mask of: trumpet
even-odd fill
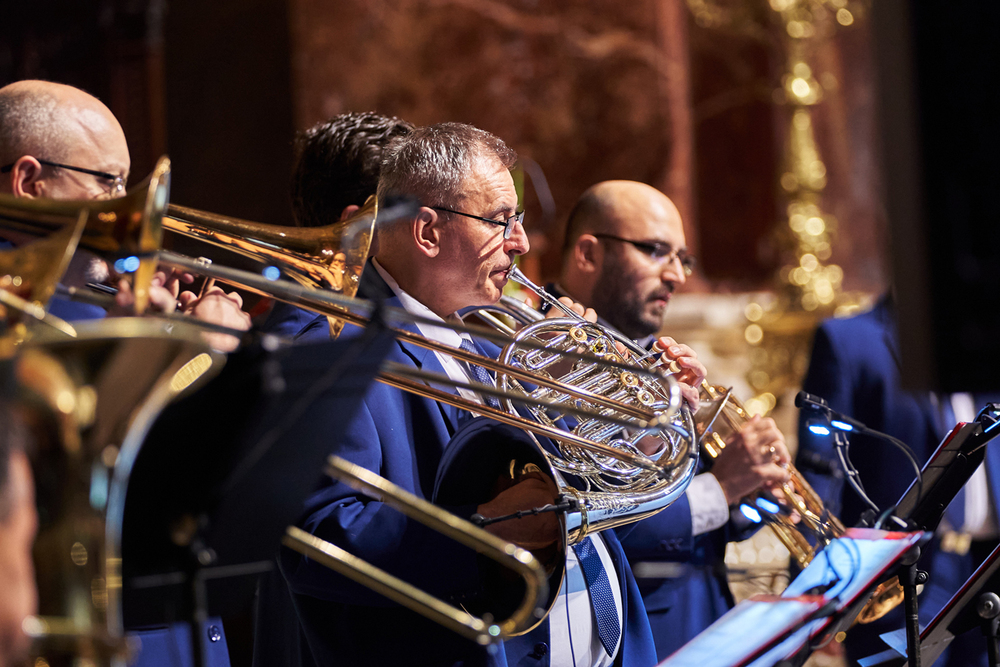
[[[80,234],[74,247],[89,251],[112,263],[119,262],[132,279],[136,314],[144,312],[149,302],[148,289],[157,267],[157,254],[162,244],[162,220],[169,196],[170,160],[161,156],[150,175],[125,197],[104,201],[58,201],[18,199],[8,195],[0,195],[0,229],[35,237],[58,237],[66,232],[66,228],[77,224],[81,226]],[[57,282],[66,268],[65,264],[53,264],[52,268]]]

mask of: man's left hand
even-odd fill
[[[199,296],[190,291],[182,292],[178,298],[183,313],[211,323],[243,331],[249,330],[251,324],[251,316],[242,310],[242,297],[236,292],[225,293],[221,288],[213,285]],[[214,332],[202,334],[213,348],[225,352],[229,352],[237,348],[240,341],[236,336]]]
[[[673,377],[678,381],[683,395],[692,410],[698,410],[700,387],[707,374],[707,370],[702,363],[698,360],[697,355],[689,346],[678,343],[671,337],[660,337],[654,342],[653,350],[662,353],[661,360],[663,364],[669,366],[673,362],[679,370],[674,373]]]

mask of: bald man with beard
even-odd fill
[[[762,486],[786,482],[789,457],[782,435],[772,420],[756,417],[730,439],[721,455],[693,480],[683,498],[661,513],[641,522],[622,543],[630,562],[641,576],[640,562],[668,563],[677,576],[639,579],[639,585],[653,632],[658,659],[664,659],[727,611],[734,604],[726,579],[724,559],[726,542],[749,537],[751,527],[734,512],[741,499]],[[630,181],[608,181],[594,185],[582,194],[569,216],[559,281],[551,289],[597,311],[599,322],[614,328],[648,348],[655,343],[665,350],[677,344],[671,337],[658,337],[669,300],[693,270],[694,260],[688,252],[681,217],[671,199],[646,184]]]

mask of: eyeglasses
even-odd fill
[[[592,235],[598,238],[612,240],[633,245],[636,249],[652,258],[662,262],[671,263],[675,260],[679,261],[685,276],[692,276],[696,263],[695,256],[687,254],[686,249],[673,250],[670,244],[661,242],[649,242],[637,241],[603,233],[593,233]]]
[[[431,206],[432,209],[480,220],[485,222],[504,227],[503,239],[508,239],[511,237],[515,224],[521,224],[523,227],[523,220],[524,212],[522,211],[502,221],[495,220],[462,212],[438,206]]]
[[[105,192],[110,196],[115,197],[124,193],[126,188],[126,178],[108,173],[79,167],[71,166],[50,161],[36,157],[35,159],[41,164],[53,167],[84,173],[90,175],[109,181],[111,185],[110,189]],[[11,163],[0,168],[0,173],[7,173],[11,171],[16,163]]]

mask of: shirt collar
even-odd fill
[[[393,277],[382,267],[376,259],[372,257],[372,263],[378,273],[400,301],[401,305],[407,312],[445,324],[446,321],[400,287]],[[421,322],[416,325],[421,334],[432,340],[457,348],[461,346],[462,336],[451,328],[439,327]]]

